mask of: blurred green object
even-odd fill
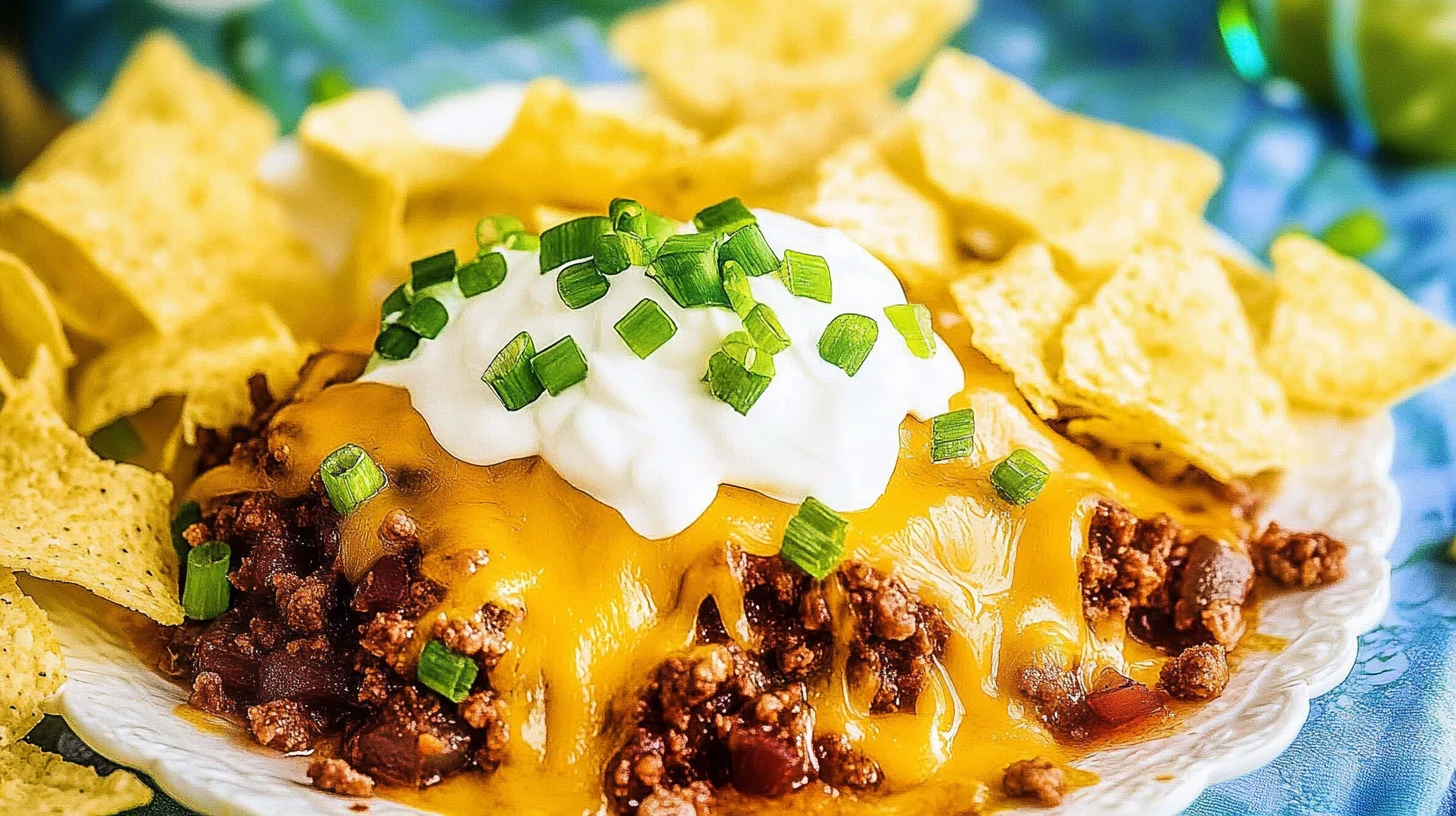
[[[1330,225],[1324,232],[1321,238],[1329,247],[1349,257],[1360,258],[1379,248],[1386,240],[1386,226],[1382,217],[1372,209],[1363,208],[1348,213]]]
[[[1380,146],[1417,159],[1456,160],[1456,0],[1221,0],[1218,15],[1220,32],[1229,55],[1239,73],[1253,82],[1279,75],[1296,83],[1314,100],[1341,108],[1347,119],[1356,148],[1367,150]]]

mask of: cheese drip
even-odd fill
[[[386,795],[442,813],[601,813],[603,766],[620,744],[635,698],[660,660],[691,643],[697,607],[708,596],[715,598],[731,637],[752,649],[740,591],[728,568],[728,547],[772,555],[794,507],[742,488],[721,487],[709,510],[680,534],[654,541],[635,533],[616,511],[575,489],[538,457],[479,467],[459,461],[441,448],[403,390],[371,382],[331,387],[282,411],[272,426],[290,448],[289,469],[271,477],[230,465],[204,475],[191,491],[201,499],[264,486],[292,496],[302,492],[324,456],[348,441],[363,446],[390,473],[390,486],[344,521],[341,559],[354,576],[382,552],[375,531],[389,510],[405,508],[421,523],[426,573],[449,586],[442,610],[465,615],[491,600],[523,610],[512,651],[491,676],[509,706],[511,738],[508,760],[496,774],[467,773],[426,791],[390,791]],[[841,812],[947,813],[983,783],[996,791],[1002,770],[1012,761],[1038,755],[1066,763],[1086,749],[1058,745],[1016,697],[1014,673],[1036,656],[1052,656],[1090,675],[1108,664],[1150,685],[1156,681],[1157,656],[1133,643],[1099,641],[1083,620],[1078,573],[1091,506],[1103,496],[1143,516],[1165,511],[1199,532],[1234,541],[1243,530],[1228,508],[1202,494],[1154,485],[1127,466],[1104,463],[1058,436],[1030,414],[1007,377],[970,349],[963,325],[941,328],[967,371],[968,387],[950,403],[977,411],[976,446],[968,459],[941,464],[929,462],[929,424],[906,418],[900,429],[900,453],[884,495],[871,509],[850,514],[849,556],[901,577],[944,611],[954,635],[916,712],[873,716],[848,692],[841,648],[831,679],[810,689],[820,729],[843,732],[885,768],[887,793],[859,802],[839,801]],[[991,467],[1017,447],[1030,449],[1052,467],[1053,476],[1038,500],[1015,509],[996,498],[988,480]],[[446,570],[449,552],[487,548],[490,563],[469,577]],[[781,802],[742,805],[775,813],[813,810],[823,794],[810,791]]]

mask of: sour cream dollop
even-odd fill
[[[711,354],[743,324],[731,309],[682,309],[638,266],[611,277],[608,294],[584,308],[571,310],[558,297],[555,273],[543,275],[535,252],[505,251],[509,274],[497,289],[466,299],[452,286],[440,297],[450,322],[436,339],[424,341],[407,361],[376,360],[362,379],[404,387],[440,445],[458,459],[483,466],[538,454],[572,485],[618,511],[636,532],[651,539],[673,536],[690,526],[712,503],[720,485],[737,485],[792,504],[812,496],[842,513],[870,508],[885,491],[899,456],[899,425],[907,414],[923,420],[947,411],[949,398],[964,387],[964,372],[941,339],[931,359],[917,359],[883,313],[886,306],[906,303],[904,290],[888,268],[837,230],[821,228],[785,215],[760,210],[755,212],[764,235],[777,254],[792,249],[825,257],[832,272],[833,296],[830,304],[792,295],[775,275],[750,279],[754,298],[775,310],[792,343],[774,358],[776,376],[745,416],[714,397],[702,380]],[[553,397],[546,394],[519,411],[508,411],[480,376],[498,353],[520,331],[529,332],[538,350],[570,334],[588,361],[586,380]],[[842,313],[862,314],[879,322],[878,342],[853,378],[819,357],[818,340],[831,320]],[[613,326],[644,297],[656,301],[679,326],[675,336],[644,361],[632,354]]]

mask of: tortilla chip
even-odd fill
[[[845,98],[888,90],[909,75],[970,16],[974,3],[970,0],[803,0],[787,6],[777,0],[680,0],[632,14],[618,22],[609,36],[614,53],[643,73],[648,84],[685,118],[716,130],[732,117],[751,119],[782,114],[830,96]]]
[[[1059,405],[1070,401],[1055,379],[1060,361],[1060,331],[1080,299],[1075,289],[1058,275],[1051,251],[1043,244],[1023,244],[995,265],[976,265],[976,270],[951,285],[951,291],[959,308],[971,325],[973,346],[994,363],[1012,374],[1019,390],[1036,413],[1047,420],[1061,415]]]
[[[472,171],[468,181],[483,197],[543,201],[602,212],[613,197],[636,194],[649,176],[700,151],[701,135],[663,115],[636,109],[634,102],[613,95],[598,97],[573,91],[557,79],[536,80],[527,89],[516,118],[507,133]]]
[[[1158,247],[1141,250],[1129,258],[1083,307],[1078,309],[1062,333],[1061,387],[1108,419],[1100,428],[1116,427],[1121,444],[1136,441],[1183,458],[1222,482],[1288,464],[1295,440],[1284,395],[1277,382],[1260,366],[1251,333],[1240,304],[1218,262],[1209,256]]]
[[[184,615],[178,599],[178,565],[169,530],[172,487],[166,478],[133,466],[103,461],[87,447],[86,440],[69,428],[51,405],[40,382],[26,382],[0,409],[0,500],[0,566],[45,579],[76,583],[104,598],[143,613],[165,625],[181,624]]]
[[[153,797],[152,790],[128,771],[117,770],[104,777],[98,775],[92,768],[72,763],[27,743],[18,743],[0,751],[0,812],[63,816],[106,816],[150,804]]]
[[[39,348],[48,347],[54,361],[64,369],[74,364],[75,358],[54,305],[44,287],[25,263],[12,254],[0,251],[0,368],[21,376],[29,369]]]
[[[224,429],[246,422],[253,413],[248,381],[253,373],[264,373],[271,391],[278,395],[290,388],[311,349],[298,343],[271,307],[253,304],[211,314],[168,335],[150,334],[137,337],[113,347],[86,365],[79,376],[76,392],[78,432],[88,436],[117,419],[135,414],[165,395],[184,395],[181,423],[184,442],[195,443],[197,427]]]
[[[18,179],[0,239],[26,260],[54,294],[61,317],[81,333],[111,343],[149,326],[167,332],[241,295],[271,299],[296,325],[319,326],[326,282],[314,253],[290,231],[278,204],[254,177],[254,168],[273,132],[257,126],[255,106],[191,63],[166,39],[151,39],[131,63],[98,115],[69,129]],[[191,120],[176,87],[200,89],[206,121]],[[174,83],[160,88],[161,78],[136,79],[136,72],[158,63],[178,74]]]
[[[402,180],[410,192],[436,189],[456,181],[469,172],[478,156],[465,151],[435,144],[424,138],[416,129],[409,112],[390,90],[362,90],[327,103],[310,107],[300,122],[298,136],[301,143],[377,173],[392,175]]]
[[[1394,287],[1359,262],[1340,255],[1311,237],[1290,233],[1276,240],[1272,247],[1277,294],[1264,360],[1296,404],[1319,410],[1359,415],[1383,410],[1456,370],[1456,330],[1419,309]]]
[[[0,567],[0,702],[0,747],[16,742],[33,728],[43,717],[40,704],[54,693],[66,679],[59,643],[43,610],[18,588],[13,573]]]
[[[1034,235],[1070,258],[1078,271],[1102,273],[1146,240],[1200,217],[1222,174],[1216,160],[1195,148],[1135,130],[1059,110],[1022,83],[973,56],[947,49],[933,61],[909,103],[909,114],[928,178],[952,200],[982,212],[991,228],[1000,219]]]

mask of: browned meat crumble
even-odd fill
[[[913,710],[936,658],[943,653],[950,631],[940,611],[932,605],[922,602],[899,581],[862,564],[850,563],[838,572],[848,591],[854,624],[848,669],[852,681],[874,690],[870,711],[877,713]]]
[[[354,797],[367,797],[373,795],[375,783],[370,777],[353,769],[346,760],[320,757],[313,760],[308,767],[307,773],[315,786],[323,790]]]
[[[1064,794],[1068,791],[1064,772],[1049,761],[1039,757],[1029,760],[1018,760],[1007,767],[1003,775],[1002,786],[1008,796],[1019,798],[1033,799],[1043,806],[1049,807],[1061,804]]]
[[[1273,523],[1251,544],[1251,552],[1255,568],[1259,574],[1271,577],[1283,584],[1296,587],[1311,587],[1336,582],[1346,576],[1347,545],[1322,533],[1300,533],[1286,530]]]
[[[1187,701],[1206,701],[1217,697],[1223,693],[1229,680],[1229,669],[1225,649],[1217,644],[1199,644],[1188,648],[1164,664],[1160,672],[1159,687],[1176,699]]]

